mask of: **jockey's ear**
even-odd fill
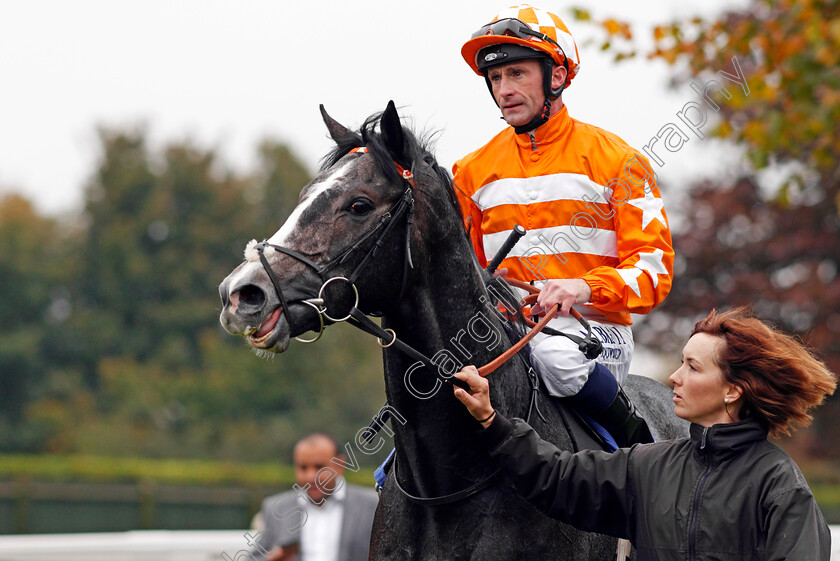
[[[345,127],[333,119],[326,111],[323,104],[319,105],[321,114],[331,138],[338,144],[341,144],[343,139],[354,138],[354,135]]]
[[[564,86],[566,81],[567,75],[567,71],[565,67],[561,65],[553,65],[550,86],[553,90],[557,90]]]
[[[390,100],[382,116],[380,122],[381,131],[384,142],[394,160],[401,165],[405,166],[408,162],[405,161],[405,147],[403,130],[402,125],[393,100]]]

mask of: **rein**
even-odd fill
[[[394,471],[394,483],[398,490],[411,502],[425,506],[437,506],[454,503],[468,498],[489,487],[495,483],[501,472],[501,468],[497,469],[481,480],[467,488],[450,494],[434,497],[422,497],[410,494],[399,484],[396,457],[393,457],[392,463]],[[526,423],[530,423],[532,414],[535,409],[544,422],[547,422],[539,409],[537,401],[539,390],[539,380],[533,367],[528,367],[528,375],[531,386],[531,398],[525,419]],[[387,422],[388,416],[386,407],[387,403],[374,418],[374,422],[382,423]],[[369,443],[368,435],[366,431],[364,440]],[[371,441],[376,433],[370,436]],[[367,431],[372,429],[368,427]]]
[[[478,372],[482,377],[486,377],[519,351],[537,334],[544,330],[551,335],[558,335],[567,337],[577,344],[582,353],[591,360],[597,357],[602,352],[602,344],[597,338],[593,337],[590,324],[577,310],[571,308],[570,313],[581,325],[587,329],[587,335],[582,337],[560,332],[545,326],[556,316],[559,310],[559,305],[554,305],[537,324],[525,316],[525,324],[532,328],[526,335],[488,364],[478,368]],[[525,282],[515,279],[504,279],[508,284],[531,293],[522,300],[522,304],[526,306],[535,304],[540,290]]]

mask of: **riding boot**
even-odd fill
[[[619,386],[617,394],[610,405],[603,411],[593,416],[596,420],[607,428],[616,439],[619,447],[629,447],[636,443],[652,443],[654,439],[645,420],[638,412],[621,387]]]
[[[597,422],[605,427],[616,440],[619,447],[627,447],[633,444],[654,442],[646,422],[638,412],[620,386],[612,373],[600,363],[596,363],[594,368],[582,389],[574,396],[570,398],[582,407],[586,413],[593,417]]]

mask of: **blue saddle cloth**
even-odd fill
[[[388,466],[392,459],[395,453],[395,449],[392,449],[385,461],[376,469],[374,473],[374,477],[376,484],[379,489],[383,489],[387,476],[387,470],[386,466]]]
[[[617,451],[618,446],[613,436],[601,425],[596,421],[578,409],[577,413],[589,426],[593,431],[601,437],[607,451],[612,452]]]

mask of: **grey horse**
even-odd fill
[[[245,259],[219,286],[222,300],[221,324],[231,333],[245,336],[253,348],[268,352],[284,352],[292,338],[345,319],[381,336],[386,393],[391,413],[395,452],[376,514],[371,545],[372,560],[500,560],[523,559],[605,560],[616,558],[616,538],[583,532],[547,517],[518,497],[511,484],[500,475],[477,437],[478,425],[453,395],[449,375],[463,364],[487,364],[522,334],[515,323],[499,314],[466,235],[449,173],[439,167],[423,142],[403,126],[392,102],[384,112],[367,119],[358,133],[347,129],[321,111],[336,146],[324,159],[321,173],[301,191],[300,202],[279,231],[266,242],[250,246]],[[499,411],[509,417],[527,417],[541,436],[568,450],[598,445],[562,402],[545,394],[520,353],[492,374],[491,399]],[[660,440],[687,436],[687,424],[674,416],[671,390],[650,379],[631,375],[624,388]],[[381,332],[362,321],[361,314],[381,316]],[[415,350],[425,361],[405,350]]]

